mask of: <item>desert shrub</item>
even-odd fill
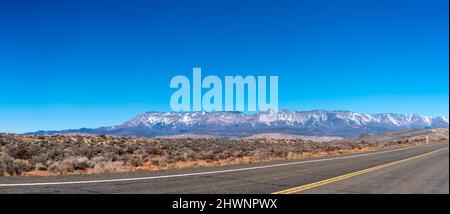
[[[122,168],[124,164],[124,162],[119,161],[117,162],[100,162],[95,165],[93,169],[93,172],[96,173],[104,173],[119,172],[124,171]]]
[[[32,171],[34,169],[34,165],[33,167],[27,160],[25,160],[18,159],[13,161],[14,166],[14,170],[17,174],[15,175],[19,175],[23,173],[24,172]]]
[[[41,163],[46,163],[44,162],[48,161],[48,156],[46,154],[42,154],[42,155],[32,157],[29,161],[30,164],[35,165]]]
[[[134,155],[130,158],[129,157],[128,164],[129,164],[134,167],[140,166],[142,165],[142,161],[141,157]]]
[[[118,159],[118,161],[127,162],[128,162],[129,158],[128,155],[122,154],[124,155],[120,155]]]
[[[156,148],[152,146],[146,146],[145,149],[145,153],[152,155],[162,155],[164,154],[163,150]]]
[[[175,153],[177,154],[169,155],[169,159],[168,161],[169,163],[173,163],[185,161],[185,159],[184,155],[180,153]]]
[[[151,160],[151,156],[149,154],[145,153],[141,155],[141,157],[144,163],[145,162],[149,162]]]
[[[71,165],[75,171],[76,170],[85,169],[89,167],[88,160],[90,160],[86,157],[76,156],[73,156],[69,157],[64,160],[63,159],[63,163]]]
[[[224,150],[222,155],[221,156],[222,159],[228,159],[233,157],[237,157],[233,154],[235,153],[232,149],[228,148]]]
[[[104,153],[100,155],[109,161],[113,161],[112,162],[119,160],[120,157],[121,156],[115,153],[107,152],[109,153]]]
[[[57,147],[53,147],[55,148],[50,149],[48,153],[47,154],[47,158],[51,160],[57,160],[55,161],[61,160],[63,159],[65,155],[64,152],[63,148]]]
[[[235,157],[240,158],[245,156],[245,152],[244,152],[240,150],[236,151],[234,151],[232,152],[232,156]]]
[[[49,165],[48,170],[55,173],[64,174],[68,172],[72,172],[74,170],[72,169],[66,169],[66,167],[59,162],[53,162]]]
[[[139,146],[135,144],[127,144],[125,147],[125,152],[129,154],[133,154],[135,150],[138,150],[139,148]]]
[[[98,153],[102,151],[103,150],[99,147],[97,146],[90,146],[82,144],[80,147],[74,149],[73,154],[79,156],[83,156],[88,158],[92,158],[93,157]]]
[[[4,135],[2,134],[0,134],[0,147],[6,145],[6,141]]]
[[[165,156],[161,156],[161,157],[155,160],[153,160],[154,164],[159,166],[162,167],[166,167],[168,164],[168,158]]]
[[[218,160],[218,158],[214,152],[212,151],[204,151],[206,152],[201,152],[200,155],[200,159],[212,161]]]
[[[6,154],[2,154],[1,156],[0,154],[0,174],[1,176],[10,175],[20,175],[24,172],[26,172],[30,171],[34,169],[33,167],[28,161],[24,160],[14,160],[13,158]]]
[[[15,174],[14,171],[13,160],[15,159],[11,158],[8,154],[1,154],[0,157],[0,175],[4,176],[5,175],[10,175]]]
[[[182,157],[183,155],[183,160],[186,161],[192,161],[197,160],[197,156],[198,157],[196,153],[192,150],[191,149],[187,149],[187,151],[184,151]]]
[[[34,165],[36,170],[47,170],[48,168],[46,164],[42,163],[38,163]]]
[[[270,152],[272,155],[272,156],[280,158],[286,158],[288,153],[288,151],[284,148],[279,148],[275,149]]]
[[[128,153],[125,150],[125,149],[119,147],[113,146],[107,146],[106,148],[102,148],[102,151],[105,153],[111,153],[119,155],[119,156]]]
[[[142,150],[144,149],[138,148],[134,150],[133,153],[134,154],[142,154],[146,151]]]
[[[55,172],[62,174],[68,173],[69,172],[73,172],[76,170],[82,170],[87,168],[90,166],[87,157],[73,156],[71,156],[67,158],[60,162],[54,162],[54,163],[50,165],[49,170]]]
[[[255,151],[254,152],[252,156],[252,160],[261,161],[259,160],[264,160],[269,157],[269,153],[268,152],[261,149],[259,149]]]
[[[161,141],[163,142],[159,142],[159,149],[165,151],[170,149],[170,143],[169,143],[166,141]]]
[[[109,159],[103,156],[97,156],[93,158],[92,157],[92,161],[95,163],[101,162],[105,162],[109,161]]]
[[[26,160],[31,158],[33,154],[28,144],[23,142],[20,142],[15,145],[12,145],[7,148],[7,153],[12,157],[16,159],[24,159]]]

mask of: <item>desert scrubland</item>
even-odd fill
[[[378,136],[365,136],[355,139],[340,140],[328,142],[314,142],[309,140],[295,139],[226,139],[204,138],[142,138],[109,136],[103,135],[91,136],[0,134],[0,176],[43,176],[73,174],[88,174],[118,172],[126,172],[138,170],[154,170],[195,167],[203,167],[236,164],[242,164],[267,161],[330,156],[355,153],[368,152],[431,143],[448,143],[448,129],[429,129],[425,130],[393,132]]]

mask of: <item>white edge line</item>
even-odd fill
[[[183,177],[201,175],[224,173],[251,170],[284,166],[295,165],[300,164],[320,162],[353,158],[367,156],[377,155],[379,154],[395,152],[410,149],[431,146],[437,144],[432,144],[430,145],[425,145],[419,146],[407,147],[391,150],[363,154],[355,155],[340,157],[336,157],[295,162],[276,164],[260,166],[252,167],[240,168],[236,169],[220,170],[204,172],[191,173],[170,175],[157,176],[141,177],[127,178],[115,179],[95,180],[77,181],[55,182],[29,183],[18,183],[4,184],[0,184],[0,187],[5,187],[28,186],[38,186],[57,185],[80,184],[101,183],[116,182],[131,181],[146,180],[166,178]]]

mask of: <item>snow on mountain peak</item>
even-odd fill
[[[281,110],[277,111],[270,110],[252,114],[245,114],[241,112],[232,111],[214,112],[148,112],[141,114],[121,125],[121,127],[145,127],[149,128],[170,127],[174,127],[175,130],[177,126],[188,127],[203,127],[207,130],[210,126],[225,127],[231,127],[244,126],[257,128],[259,126],[269,126],[301,128],[314,127],[329,127],[342,126],[366,128],[375,127],[385,127],[391,129],[414,128],[441,127],[448,127],[449,120],[448,116],[432,117],[422,116],[418,114],[404,114],[406,115],[391,113],[364,114],[347,111],[333,111],[321,110],[303,111]]]

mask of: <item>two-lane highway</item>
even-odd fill
[[[140,171],[142,172],[79,176],[23,177],[0,177],[0,193],[290,193],[433,193],[449,193],[449,156],[448,143],[404,148],[372,153],[316,159],[252,164],[221,167],[175,170],[152,172]]]

